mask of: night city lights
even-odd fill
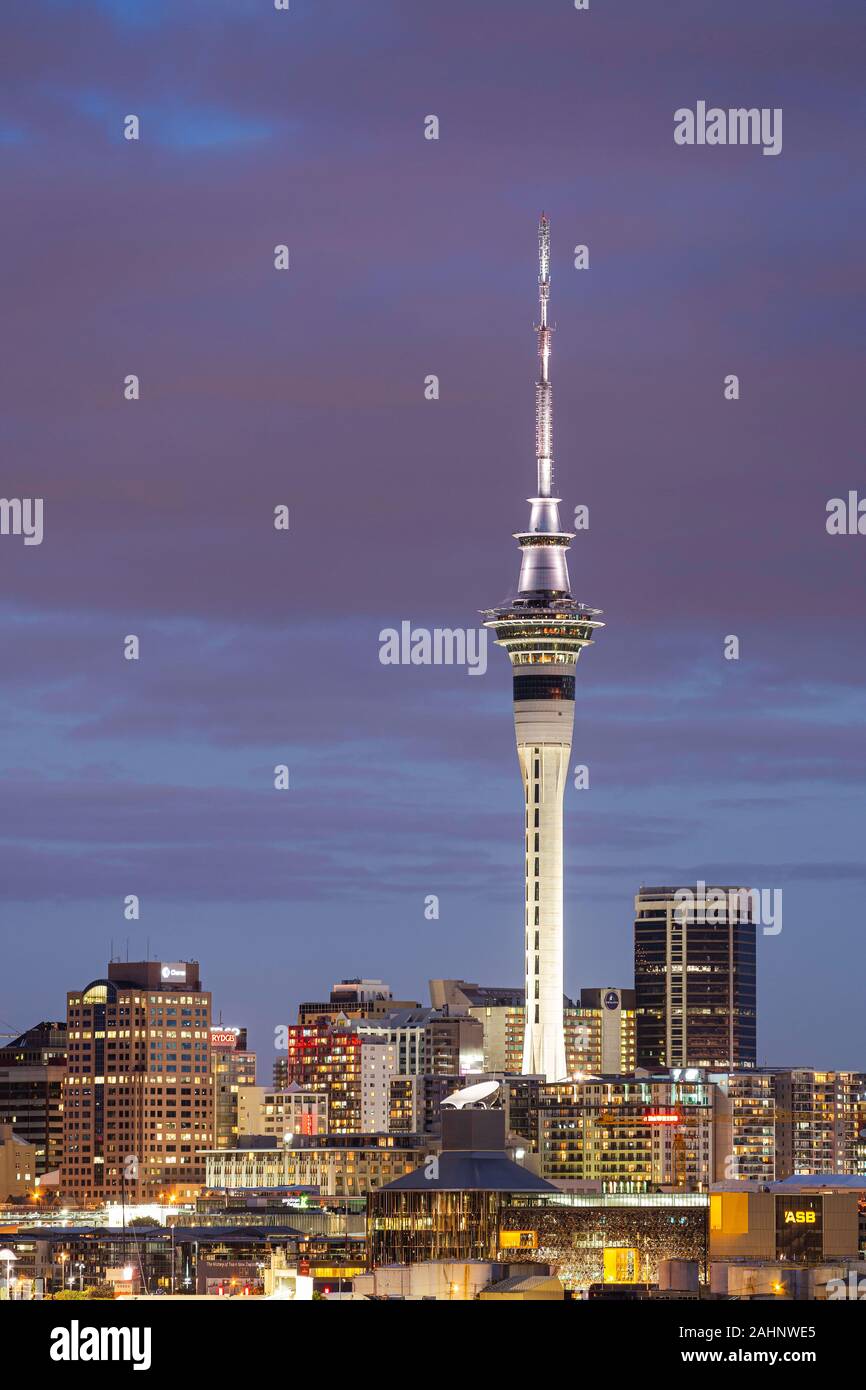
[[[0,1009],[0,1323],[8,1350],[60,1378],[101,1367],[166,1377],[206,1344],[225,1380],[258,1371],[259,1345],[297,1327],[289,1303],[562,1303],[583,1374],[659,1373],[711,1363],[823,1369],[854,1365],[866,1288],[866,1038],[862,1021],[866,490],[862,440],[862,7],[853,0],[328,0],[39,0],[3,14],[4,459],[0,506],[4,707]]]

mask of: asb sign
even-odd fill
[[[823,1258],[823,1201],[821,1197],[800,1197],[776,1195],[776,1258],[806,1261],[817,1261]]]

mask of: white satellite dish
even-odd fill
[[[457,1109],[469,1108],[473,1107],[488,1108],[485,1102],[498,1092],[500,1085],[499,1081],[487,1081],[468,1086],[452,1093],[442,1101],[442,1106]]]

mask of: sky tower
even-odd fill
[[[514,533],[521,550],[520,572],[515,597],[500,607],[484,611],[485,626],[494,630],[497,644],[507,649],[513,669],[513,698],[517,749],[525,796],[525,898],[524,929],[526,1013],[522,1072],[543,1075],[551,1082],[567,1076],[563,1020],[563,798],[568,776],[574,713],[575,669],[580,651],[592,641],[601,613],[572,598],[566,556],[573,534],[562,529],[558,508],[559,498],[553,496],[552,391],[549,372],[552,329],[548,321],[550,278],[550,220],[542,213],[538,231],[540,321],[537,327],[540,368],[536,389],[536,495],[530,498],[529,529]]]

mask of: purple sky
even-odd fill
[[[864,537],[826,535],[826,500],[866,486],[862,444],[864,28],[858,0],[597,0],[582,14],[566,0],[292,1],[288,15],[259,0],[46,0],[3,16],[0,131],[3,190],[2,495],[45,498],[44,544],[0,536],[3,925],[0,1029],[63,1014],[65,991],[103,973],[110,948],[172,959],[196,955],[226,1023],[248,1025],[269,1076],[272,1030],[344,974],[384,976],[400,995],[425,999],[429,975],[521,983],[522,813],[506,658],[492,648],[487,673],[380,665],[377,634],[386,625],[469,626],[513,586],[532,475],[536,225],[542,207],[552,217],[556,476],[566,518],[583,502],[591,519],[570,553],[573,590],[609,624],[579,665],[574,761],[590,765],[591,790],[566,795],[566,987],[632,983],[632,899],[638,884],[708,879],[784,890],[784,931],[759,940],[759,1055],[764,1061],[864,1067]],[[675,147],[672,113],[696,103],[784,108],[784,149]],[[141,922],[123,922],[125,894],[141,894]],[[125,634],[140,635],[141,661],[121,659]],[[288,535],[270,524],[276,503],[292,508]],[[290,765],[291,791],[272,789],[274,764]],[[141,376],[142,400],[122,400],[126,374]],[[126,114],[141,116],[140,142],[121,138]],[[741,400],[723,400],[723,376],[740,375]],[[575,244],[590,245],[590,271],[572,269]],[[741,637],[740,662],[722,659],[727,633]],[[292,269],[273,270],[273,246],[286,242]],[[441,400],[423,400],[426,374],[440,376]],[[439,142],[422,138],[429,113],[441,119]],[[424,896],[436,893],[442,916],[425,921]]]

